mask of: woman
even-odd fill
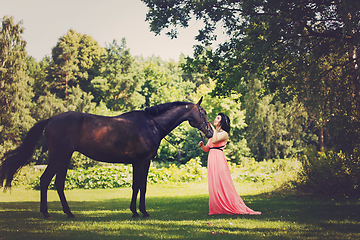
[[[262,212],[257,212],[247,207],[241,198],[237,193],[232,180],[229,168],[223,150],[228,140],[228,134],[230,130],[230,121],[229,117],[220,112],[214,121],[214,126],[211,125],[214,131],[212,139],[211,137],[206,145],[206,147],[202,141],[198,144],[205,152],[209,152],[208,159],[208,177],[209,199],[209,215],[220,214],[249,214],[258,215]]]

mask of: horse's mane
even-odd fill
[[[185,102],[169,102],[171,103],[166,103],[158,105],[153,106],[151,107],[145,108],[145,112],[149,114],[149,115],[154,117],[163,113],[175,107],[189,104],[191,103]]]

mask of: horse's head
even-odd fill
[[[202,101],[202,96],[201,98],[197,104],[194,105],[197,107],[197,108],[193,110],[192,118],[189,118],[189,124],[193,127],[198,129],[202,132],[204,133],[207,138],[211,138],[213,135],[213,131],[207,119],[206,112],[200,105]]]

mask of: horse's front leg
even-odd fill
[[[147,186],[147,179],[146,179],[144,184],[141,186],[140,191],[140,198],[139,209],[141,213],[142,213],[144,218],[149,217],[151,216],[147,213],[145,205],[145,198]]]
[[[139,209],[143,216],[144,218],[149,217],[151,216],[147,213],[145,205],[145,201],[147,186],[147,180],[150,163],[151,160],[149,160],[144,163],[141,168],[141,174],[140,197]]]
[[[134,178],[133,179],[133,183],[132,190],[133,188],[132,198],[130,206],[130,210],[131,210],[133,214],[132,217],[135,218],[140,216],[137,212],[136,207],[137,197],[139,190],[139,189],[136,185]]]
[[[148,172],[150,164],[150,160],[148,161],[144,161],[138,164],[133,164],[133,192],[132,199],[130,207],[130,209],[133,213],[133,217],[138,217],[139,215],[136,211],[136,205],[137,195],[140,189],[140,198],[139,209],[140,211],[143,215],[143,217],[147,217],[151,216],[147,213],[145,205],[145,199],[147,184],[147,180]]]

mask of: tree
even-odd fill
[[[139,93],[145,97],[144,107],[147,107],[166,102],[179,101],[189,101],[190,97],[190,94],[194,92],[195,88],[195,83],[191,81],[186,78],[183,78],[184,74],[183,70],[179,67],[179,63],[172,60],[166,62],[162,61],[160,57],[152,57],[146,60],[143,60],[142,67],[144,82]]]
[[[245,135],[249,149],[250,148],[253,155],[257,160],[293,157],[298,153],[303,151],[306,147],[307,140],[312,139],[313,135],[304,133],[306,132],[304,127],[308,118],[307,117],[307,113],[302,105],[296,100],[284,104],[279,101],[272,102],[272,96],[270,95],[260,97],[260,93],[264,83],[254,77],[252,82],[248,85],[248,89],[246,94],[244,97],[244,104],[246,111],[246,120],[247,126]]]
[[[96,77],[101,75],[104,68],[106,54],[106,50],[99,46],[98,42],[96,41],[90,36],[83,34],[80,39],[78,51],[78,58],[79,74],[78,76],[79,84],[82,90],[89,93],[91,90],[91,80]]]
[[[79,86],[75,87],[72,87],[69,92],[69,96],[67,101],[66,102],[66,107],[68,111],[73,111],[84,112],[88,113],[91,111],[95,108],[96,103],[92,102],[91,102],[94,97],[92,95],[81,90]]]
[[[0,114],[0,144],[6,148],[1,148],[1,152],[6,149],[7,145],[15,144],[20,141],[23,136],[34,123],[34,119],[30,115],[30,111],[32,104],[31,99],[33,95],[31,88],[33,84],[31,80],[26,74],[26,60],[27,54],[25,50],[26,43],[22,38],[23,31],[22,22],[15,23],[12,17],[5,16],[2,20],[2,24],[0,30]]]
[[[134,61],[130,54],[130,49],[127,48],[125,39],[123,38],[120,46],[115,40],[106,47],[106,55],[104,59],[104,66],[102,74],[91,81],[93,94],[97,103],[101,101],[106,102],[108,108],[116,111],[120,110],[124,111],[128,111],[141,104],[142,100],[138,93],[138,91],[142,83],[141,79],[137,75],[136,70],[133,65]]]
[[[93,79],[101,73],[102,63],[102,58],[105,53],[104,51],[93,38],[84,34],[77,33],[75,30],[70,29],[67,34],[59,38],[59,40],[56,45],[52,50],[52,61],[48,68],[48,81],[53,92],[63,99],[67,99],[68,91],[79,84],[83,91],[88,92],[90,91],[89,87],[92,79]]]
[[[196,37],[206,47],[215,38],[214,34],[217,24],[221,23],[224,30],[229,37],[228,41],[220,45],[215,51],[206,49],[206,55],[199,55],[204,52],[204,47],[197,47],[196,59],[189,59],[188,64],[205,68],[207,75],[216,80],[217,84],[214,93],[227,96],[235,89],[244,95],[246,91],[246,84],[249,83],[251,74],[264,81],[266,93],[275,93],[277,98],[284,102],[296,98],[303,103],[307,109],[311,109],[313,117],[319,124],[319,128],[325,128],[324,124],[332,120],[332,115],[344,119],[355,128],[353,132],[359,132],[360,108],[360,87],[357,49],[360,47],[359,34],[360,2],[347,0],[303,1],[278,0],[216,1],[211,0],[197,1],[186,0],[178,1],[165,1],[143,0],[149,8],[147,19],[150,23],[152,31],[158,34],[165,28],[171,28],[167,34],[173,37],[177,36],[177,27],[187,27],[192,17],[203,20],[204,26]]]
[[[48,87],[46,83],[47,73],[46,69],[48,68],[50,61],[50,57],[44,57],[40,62],[36,62],[36,60],[32,57],[27,57],[27,75],[31,78],[32,78],[34,82],[33,87],[33,94],[34,92],[33,102],[36,102],[40,96],[44,96],[48,90],[47,87]]]

